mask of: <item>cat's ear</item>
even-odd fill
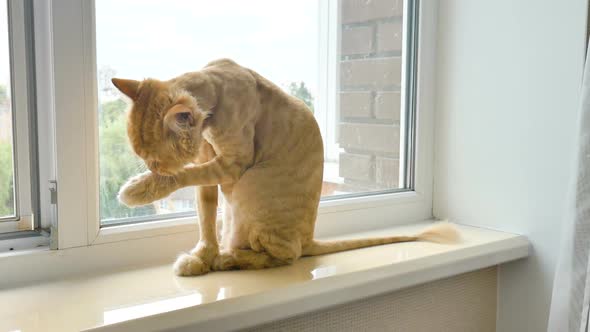
[[[191,127],[195,126],[195,115],[192,110],[188,107],[182,104],[177,104],[169,109],[164,117],[164,124],[174,132],[179,133],[185,131]]]
[[[139,92],[139,88],[140,82],[135,80],[126,79],[112,78],[112,83],[124,94],[133,100],[137,100]]]

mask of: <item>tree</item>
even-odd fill
[[[12,150],[11,142],[5,141],[0,141],[0,216],[12,215],[14,212],[14,197],[13,192],[14,188]]]
[[[119,92],[115,88],[111,82],[111,80],[116,74],[116,70],[109,66],[102,66],[98,71],[98,75],[97,79],[98,83],[98,88],[100,92],[103,96],[114,97],[118,96]]]
[[[314,111],[314,104],[313,106],[314,99],[310,91],[306,86],[304,82],[295,83],[297,82],[291,82],[288,86],[289,93],[293,96],[298,98],[304,102],[310,109],[313,114]]]
[[[2,140],[0,137],[0,216],[5,216],[14,214],[14,178],[12,146],[11,140]],[[11,112],[8,106],[9,102],[9,99],[6,85],[0,85],[0,116],[2,112]],[[10,123],[4,125],[0,124],[0,128],[7,129],[10,133]],[[0,117],[0,119],[10,120],[10,117]]]
[[[5,105],[7,104],[9,100],[7,91],[7,87],[4,85],[0,85],[0,105]]]
[[[128,178],[138,173],[143,162],[131,151],[127,138],[126,131],[126,121],[125,110],[128,104],[120,99],[103,103],[99,110],[100,174],[100,214],[102,219],[120,218],[151,215],[156,213],[153,204],[138,208],[130,209],[119,203],[117,199],[117,194],[121,186],[126,182]]]
[[[100,115],[101,125],[107,126],[118,121],[121,118],[125,118],[125,111],[127,107],[127,103],[123,100],[119,98],[115,100],[106,102],[101,105],[100,110]],[[124,135],[124,133],[121,134]]]

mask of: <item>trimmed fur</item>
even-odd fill
[[[201,240],[190,253],[179,256],[173,267],[177,275],[198,275],[214,270],[241,269],[256,269],[290,264],[303,255],[316,255],[388,243],[420,240],[446,243],[458,240],[457,231],[449,224],[438,224],[418,235],[341,241],[315,241],[313,237],[321,191],[324,164],[322,138],[315,118],[303,102],[285,93],[278,87],[255,72],[226,59],[213,61],[200,71],[188,73],[168,81],[148,79],[141,82],[115,79],[116,86],[134,100],[128,116],[128,134],[133,149],[146,163],[150,171],[131,178],[120,190],[119,200],[129,206],[141,206],[166,197],[179,188],[196,185]],[[223,228],[219,244],[216,228],[218,186],[225,197]]]

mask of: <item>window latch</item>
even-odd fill
[[[57,215],[57,180],[49,180],[50,201],[51,207],[50,206],[51,214],[51,220],[52,220],[50,228],[50,250],[58,250],[58,238]]]
[[[55,180],[50,180],[49,183],[50,183],[49,187],[50,195],[50,204],[55,205],[57,205],[57,181]]]

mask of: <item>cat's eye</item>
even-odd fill
[[[175,115],[176,119],[176,121],[180,124],[182,124],[189,125],[192,117],[190,113],[188,112],[181,112],[183,113],[178,113]]]

